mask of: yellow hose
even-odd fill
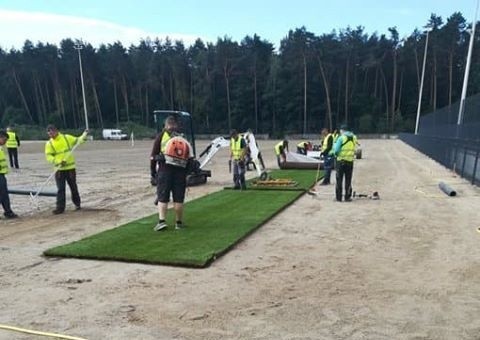
[[[52,333],[43,332],[25,329],[11,326],[5,325],[0,324],[0,329],[3,329],[18,332],[37,335],[42,336],[54,337],[55,338],[73,340],[88,340],[84,338],[83,338],[64,335]]]

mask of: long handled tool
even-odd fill
[[[56,165],[58,166],[55,166],[54,170],[49,176],[46,180],[46,181],[42,183],[37,191],[36,191],[34,195],[30,192],[30,198],[36,209],[39,210],[38,198],[41,193],[55,175],[56,173],[59,169],[61,165]],[[69,152],[69,155],[73,153],[80,143],[77,139],[77,142],[72,148]]]
[[[319,180],[319,176],[320,168],[321,163],[320,160],[319,160],[317,168],[316,176],[315,185],[317,185]]]
[[[309,195],[316,196],[314,195],[318,196],[319,195],[319,191],[317,190],[319,178],[321,162],[319,161],[317,168],[315,183],[312,189],[311,189],[307,192]]]

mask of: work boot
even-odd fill
[[[58,208],[54,210],[53,209],[52,214],[56,215],[64,213],[64,209],[63,209]]]
[[[184,224],[180,221],[177,221],[175,225],[175,229],[178,230],[184,229],[186,228]]]
[[[4,215],[6,219],[13,219],[18,218],[18,214],[17,216],[13,211],[9,212],[5,212]]]
[[[166,229],[168,226],[166,222],[164,221],[159,221],[155,227],[152,229],[155,231],[160,231]]]
[[[81,206],[80,205],[76,205],[78,206],[75,206],[75,210],[77,211],[81,210]]]

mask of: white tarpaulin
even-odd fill
[[[317,169],[319,164],[321,169],[323,166],[323,161],[300,154],[291,152],[286,152],[286,162],[282,164],[281,169]]]

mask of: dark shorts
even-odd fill
[[[162,169],[157,172],[157,197],[159,202],[165,203],[169,202],[170,198],[170,193],[172,193],[173,198],[173,202],[178,203],[183,203],[184,201],[186,186],[186,173],[185,169],[171,166],[167,165]]]

